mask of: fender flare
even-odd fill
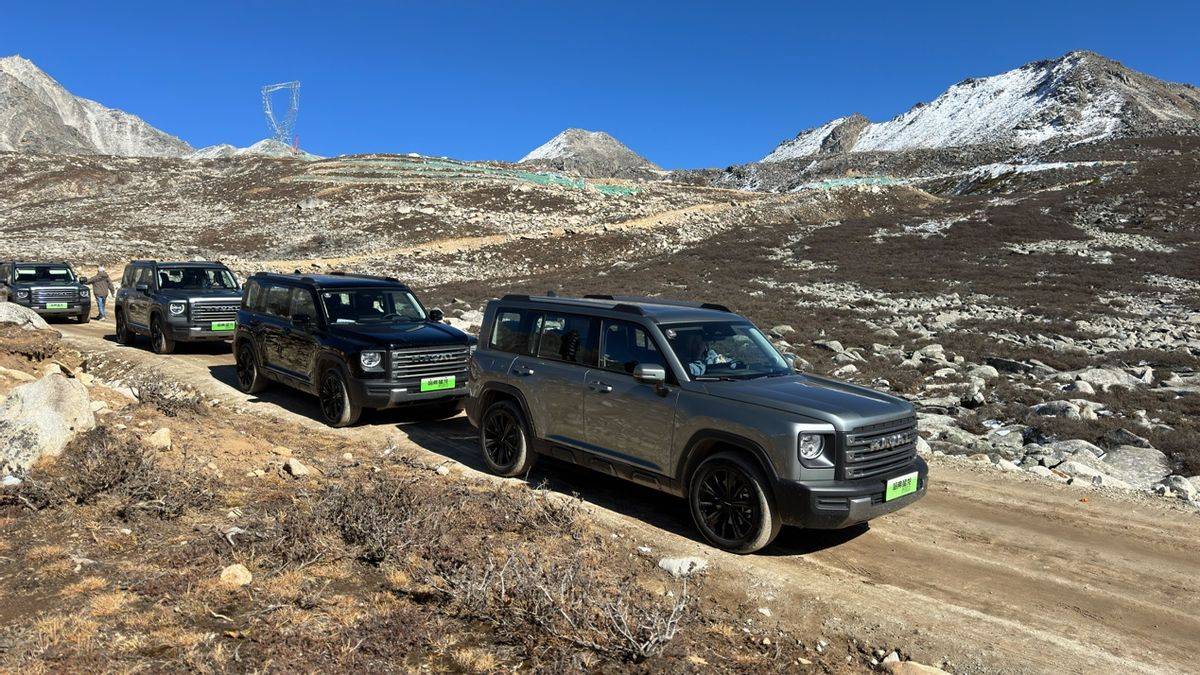
[[[537,431],[537,423],[534,418],[524,395],[517,387],[505,383],[497,382],[491,382],[484,384],[478,397],[482,400],[487,398],[489,394],[498,393],[503,394],[516,400],[526,418],[534,437],[540,437]],[[479,413],[481,416],[485,411],[480,408]]]
[[[747,452],[756,460],[763,472],[772,483],[778,481],[779,477],[767,452],[756,442],[743,436],[716,429],[701,429],[693,434],[689,439],[677,468],[676,479],[686,492],[688,478],[705,456],[712,453],[707,452],[707,448],[713,445],[726,445]]]

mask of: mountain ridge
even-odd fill
[[[1024,147],[1055,139],[1089,140],[1149,131],[1158,126],[1179,124],[1200,128],[1200,92],[1194,85],[1168,82],[1131,69],[1117,62],[1090,51],[1072,51],[1058,58],[1034,61],[997,75],[962,79],[929,103],[922,102],[885,122],[871,122],[857,112],[803,131],[779,145],[761,161],[770,162],[846,152],[934,149],[975,145],[1010,145]]]
[[[192,152],[191,146],[180,139],[154,127],[135,115],[74,95],[29,60],[17,55],[0,58],[0,151],[64,154],[97,154],[127,156],[177,157]]]

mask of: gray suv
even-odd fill
[[[234,336],[242,292],[235,275],[221,262],[162,262],[150,260],[135,260],[125,267],[120,289],[117,293],[114,311],[116,338],[120,344],[131,345],[139,334],[149,337],[151,349],[160,354],[173,353],[178,342],[200,342],[231,341]]]
[[[482,458],[492,472],[506,476],[526,475],[539,454],[556,457],[687,498],[695,525],[710,543],[727,550],[748,554],[769,544],[784,525],[825,529],[843,528],[900,509],[925,495],[928,467],[916,452],[917,428],[913,407],[902,399],[863,387],[796,372],[751,322],[721,306],[618,296],[574,298],[509,295],[488,304],[478,346],[470,363],[467,414],[478,433]]]
[[[7,300],[27,307],[45,317],[72,317],[79,323],[89,323],[91,298],[87,277],[77,276],[71,266],[65,262],[0,261],[0,301]]]

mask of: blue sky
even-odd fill
[[[1074,49],[1091,49],[1161,78],[1200,84],[1200,3],[1058,2],[853,2],[848,3],[648,2],[216,2],[37,2],[5,0],[0,5],[0,55],[18,53],[35,62],[72,92],[133,113],[198,147],[223,141],[245,146],[268,135],[258,92],[263,84],[294,79],[303,82],[298,130],[302,147],[319,154],[411,151],[469,159],[516,159],[567,126],[606,130],[655,162],[668,167],[723,166],[757,159],[800,130],[857,110],[878,121],[889,118],[965,77],[987,75]]]

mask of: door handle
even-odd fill
[[[524,377],[529,376],[534,374],[534,370],[530,368],[520,367],[515,367],[512,372],[518,376]]]
[[[606,383],[601,381],[592,382],[590,387],[594,392],[601,393],[610,393],[613,389],[612,385]]]

